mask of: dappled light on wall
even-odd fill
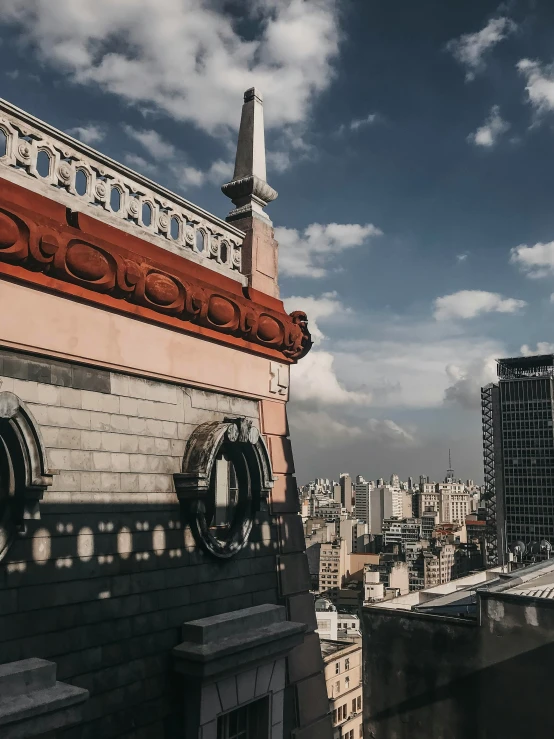
[[[90,560],[94,554],[94,535],[91,528],[85,526],[80,529],[77,538],[77,553],[80,559],[86,562]]]
[[[47,529],[41,527],[33,534],[32,549],[32,555],[35,562],[40,565],[46,564],[51,555],[51,536]]]

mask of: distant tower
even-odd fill
[[[448,466],[445,482],[453,482],[454,480],[454,470],[452,469],[451,454],[451,450],[449,449],[448,457],[448,461],[449,467]]]

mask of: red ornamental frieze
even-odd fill
[[[39,272],[61,281],[75,284],[84,288],[182,320],[184,328],[191,323],[223,333],[233,335],[249,342],[281,352],[288,359],[297,360],[309,351],[311,344],[306,315],[299,311],[290,314],[281,313],[200,280],[164,270],[140,255],[80,233],[75,228],[50,226],[34,222],[28,217],[0,207],[0,261],[15,264],[35,273]]]

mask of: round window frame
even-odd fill
[[[250,536],[255,514],[264,507],[267,496],[273,485],[273,477],[269,454],[263,438],[250,419],[239,417],[201,424],[193,432],[187,443],[183,459],[182,472],[174,475],[175,485],[186,522],[190,527],[196,542],[203,550],[220,559],[227,559],[235,555],[246,546]],[[214,481],[216,460],[224,448],[228,453],[237,473],[238,499],[226,537],[222,539],[217,537],[217,527],[212,525],[212,515],[215,505]]]

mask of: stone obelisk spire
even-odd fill
[[[235,207],[225,219],[246,233],[242,251],[242,272],[249,277],[249,286],[276,297],[278,296],[277,275],[277,243],[274,238],[272,224],[269,218],[263,211],[266,205],[277,197],[277,192],[266,183],[266,167],[263,110],[263,96],[255,87],[245,91],[237,148],[233,180],[222,186],[223,193],[231,199]]]

